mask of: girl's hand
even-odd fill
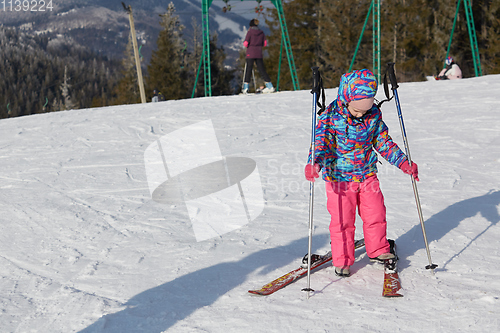
[[[400,168],[403,172],[407,174],[412,175],[415,180],[418,181],[419,181],[418,174],[418,167],[416,163],[412,161],[411,168],[409,162],[406,160],[407,161],[403,162]]]
[[[320,165],[318,164],[310,165],[312,164],[307,164],[305,167],[305,177],[308,181],[313,182],[316,180],[314,179],[319,177],[319,172],[321,169]]]

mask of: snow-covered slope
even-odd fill
[[[500,261],[499,257],[500,157],[500,75],[458,81],[405,83],[398,89],[413,160],[420,165],[419,189],[433,261],[439,265],[434,276],[423,267],[428,264],[409,177],[384,161],[378,168],[388,210],[389,236],[396,239],[401,260],[399,267],[405,298],[382,299],[382,270],[361,253],[350,278],[337,279],[330,266],[311,275],[311,285],[316,291],[309,300],[300,290],[307,284],[305,278],[267,298],[251,297],[247,292],[296,267],[307,250],[309,186],[302,173],[309,145],[312,98],[309,91],[285,92],[267,95],[218,97],[72,111],[0,120],[0,141],[0,326],[2,332],[388,332],[494,332],[500,330]],[[221,156],[255,160],[265,206],[258,216],[232,231],[198,242],[186,204],[168,204],[152,201],[144,155],[159,140],[190,125],[211,122]],[[328,221],[322,180],[316,183],[313,247],[316,253],[325,253],[329,248]],[[385,120],[395,141],[403,145],[394,103],[390,101],[382,106]],[[176,146],[187,150],[209,142],[200,134]],[[205,189],[211,178],[201,176],[195,189]],[[196,157],[178,163],[186,169],[196,166]],[[336,89],[327,90],[328,101],[335,99]],[[226,223],[222,215],[206,223]]]

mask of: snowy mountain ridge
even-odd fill
[[[120,1],[72,0],[53,2],[53,9],[49,10],[29,12],[21,10],[10,10],[0,11],[0,22],[5,26],[13,26],[32,34],[46,34],[49,38],[65,40],[66,43],[78,44],[104,55],[121,58],[128,40],[130,30],[129,19]],[[253,9],[256,3],[239,1],[232,5],[232,10],[222,13],[223,2],[217,1],[210,7],[210,33],[217,32],[219,43],[224,45],[239,44],[240,48],[249,20],[257,15]],[[144,1],[133,0],[124,3],[132,6],[135,25],[139,42],[142,47],[141,54],[148,60],[156,46],[156,41],[161,28],[159,24],[159,14],[165,13],[168,2],[156,0]],[[193,32],[192,23],[193,18],[197,20],[199,26],[201,26],[201,1],[191,0],[175,0],[171,2],[176,6],[176,13],[186,28],[184,32],[184,38],[191,41]],[[230,52],[230,57],[237,58],[237,52]]]

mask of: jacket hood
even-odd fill
[[[375,97],[377,90],[377,81],[373,73],[367,69],[358,70],[342,75],[340,82],[337,99],[338,105],[340,108],[343,104],[347,104],[351,101]]]
[[[263,30],[262,30],[257,26],[251,26],[249,29],[249,31],[252,31],[252,34],[257,35],[264,34]]]

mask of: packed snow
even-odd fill
[[[315,291],[309,297],[302,291],[308,279],[302,279],[267,297],[252,296],[246,291],[258,288],[298,266],[308,247],[309,184],[302,176],[311,137],[312,96],[309,90],[261,95],[215,97],[60,112],[0,120],[0,309],[0,332],[408,332],[500,332],[500,129],[500,74],[453,81],[434,81],[400,84],[398,91],[412,158],[420,168],[418,188],[433,263],[439,264],[434,274],[424,268],[429,263],[423,239],[410,178],[383,160],[378,169],[388,213],[388,236],[396,240],[400,257],[399,268],[404,298],[382,298],[383,271],[381,265],[370,263],[365,253],[360,250],[350,278],[337,278],[329,265],[311,274],[311,286]],[[228,182],[226,189],[239,185],[239,193],[248,194],[242,182],[253,174],[254,202],[264,205],[238,225],[223,229],[234,216],[227,202],[190,210],[188,203],[152,200],[159,186],[151,179],[168,179],[174,175],[148,173],[148,151],[159,152],[166,162],[168,146],[161,152],[154,144],[200,124],[209,130],[176,142],[177,154],[184,144],[188,155],[207,142],[217,148],[209,151],[225,160],[254,161],[255,166],[238,175],[238,184]],[[315,182],[313,252],[321,254],[329,250],[328,223],[323,180]],[[182,170],[198,170],[193,190],[212,194],[211,176],[194,156],[176,162]],[[404,150],[395,103],[391,100],[381,107],[393,138]],[[222,227],[215,235],[194,230],[196,213],[214,207],[216,212],[197,221]],[[328,103],[336,97],[336,89],[326,90]],[[209,142],[202,133],[216,133]],[[362,237],[360,220],[356,237]]]

